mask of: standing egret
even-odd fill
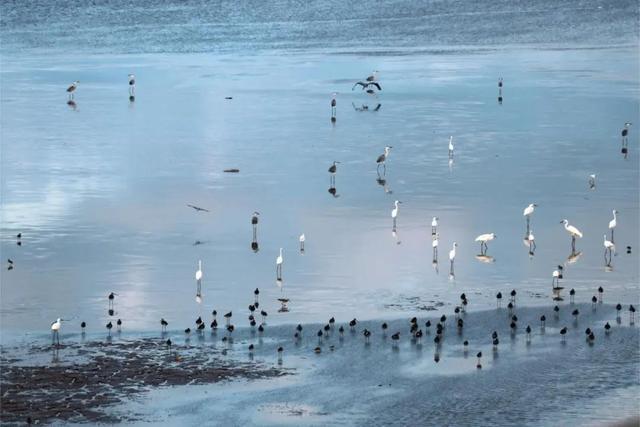
[[[434,217],[432,218],[431,227],[432,235],[436,235],[437,231],[439,217]]]
[[[596,174],[590,174],[588,180],[589,186],[591,190],[595,189],[596,185]]]
[[[452,246],[452,248],[449,252],[450,268],[450,274],[453,275],[454,267],[454,262],[456,255],[456,249],[458,245],[455,241]]]
[[[450,160],[452,158],[454,153],[453,136],[450,136],[448,147],[449,156]]]
[[[614,209],[612,212],[613,212],[613,219],[610,221],[608,226],[611,231],[611,242],[614,242],[614,229],[616,228],[617,224],[617,217],[618,211]]]
[[[300,253],[301,251],[303,253],[305,250],[305,242],[306,238],[304,233],[299,236],[300,249]]]
[[[493,233],[489,233],[487,234],[483,234],[476,237],[475,241],[481,243],[480,249],[481,251],[481,255],[482,255],[486,254],[487,248],[488,250],[487,242],[494,240],[497,236]]]
[[[51,324],[52,338],[52,343],[53,343],[55,339],[55,344],[59,345],[59,332],[61,328],[63,319],[59,318],[56,321]]]
[[[571,225],[569,225],[568,219],[564,219],[560,222],[564,225],[565,230],[571,235],[572,241],[572,251],[575,252],[575,243],[576,237],[580,238],[584,237],[583,236],[582,232],[575,227]]]
[[[394,207],[391,212],[391,216],[393,220],[393,230],[397,229],[396,228],[396,219],[398,214],[399,208],[399,206],[397,206],[403,202],[396,200],[394,203]]]
[[[391,146],[385,146],[384,151],[384,153],[379,156],[376,161],[377,165],[377,169],[379,173],[379,166],[382,164],[384,168],[384,172],[386,175],[386,160],[390,153],[390,149],[394,147]]]
[[[201,296],[201,284],[203,276],[202,266],[202,262],[203,261],[199,260],[198,265],[198,269],[195,274],[195,278],[197,283],[197,296]]]
[[[433,262],[437,262],[438,254],[439,236],[440,235],[436,233],[433,237],[432,245],[433,251]]]
[[[538,204],[529,204],[524,210],[523,215],[526,219],[527,233],[528,234],[530,226],[530,217],[533,213]]]
[[[129,74],[128,77],[129,88],[129,92],[130,96],[134,96],[135,94],[135,75],[133,74]]]
[[[276,266],[277,280],[282,280],[282,274],[283,254],[283,248],[280,248],[279,253],[279,255],[276,260]]]
[[[78,81],[74,81],[66,90],[68,94],[69,92],[69,100],[72,100],[74,97],[74,93],[76,90],[80,81],[76,80]]]
[[[605,233],[604,237],[604,241],[603,244],[605,248],[605,253],[604,255],[606,264],[609,265],[611,264],[611,257],[613,253],[614,255],[616,250],[615,248],[615,244],[611,241],[607,240],[607,236]],[[608,260],[607,258],[607,254],[609,255]]]

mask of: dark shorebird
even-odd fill
[[[266,317],[267,319],[268,313],[266,311],[262,310],[261,311],[262,323],[264,324],[266,321]]]
[[[185,334],[188,335],[191,333],[191,328],[186,328],[184,331]]]
[[[510,294],[510,302],[513,303],[514,306],[516,302],[516,295],[517,293],[515,289],[513,289]]]
[[[301,334],[303,329],[302,325],[300,324],[298,324],[296,328],[296,331]]]
[[[573,304],[574,304],[575,298],[575,289],[572,288],[569,293],[570,295],[570,303]]]
[[[507,305],[509,316],[511,316],[512,315],[514,306],[512,302],[509,302],[508,307]]]
[[[463,319],[461,317],[457,322],[457,326],[459,330],[459,332],[461,331],[464,325]]]
[[[546,327],[545,326],[546,321],[546,317],[547,316],[543,315],[540,317],[541,327],[542,328]]]
[[[314,353],[319,354],[321,353],[321,347],[315,347],[314,352]]]
[[[429,333],[431,325],[431,321],[429,320],[428,319],[425,323],[425,325],[427,333]]]
[[[464,349],[465,354],[468,350],[468,346],[469,344],[468,340],[465,340],[463,343]]]
[[[531,329],[530,325],[527,325],[526,329],[526,333],[527,341],[530,341],[531,339]]]
[[[568,330],[567,327],[563,327],[560,331],[561,336],[562,338],[562,342],[565,342],[566,340],[566,334]]]
[[[210,212],[209,210],[195,205],[189,204],[185,205],[199,212]]]
[[[264,327],[263,324],[260,324],[258,328],[258,331],[261,335],[264,331]]]
[[[254,243],[257,248],[257,226],[259,222],[259,212],[255,211],[254,211],[253,215],[252,213],[251,221],[253,233],[252,242],[252,248]]]
[[[226,319],[226,324],[227,326],[231,324],[230,323],[232,316],[232,310],[224,315],[225,321]]]
[[[322,343],[322,339],[324,335],[322,329],[320,329],[319,331],[318,329],[317,335],[318,339],[318,343],[320,344]]]
[[[329,320],[329,324],[332,329],[333,329],[333,328],[335,324],[335,318],[333,317],[332,316]]]
[[[349,322],[350,329],[353,330],[354,330],[357,323],[357,319],[355,318],[353,319]]]
[[[212,330],[213,331],[217,330],[218,326],[217,320],[214,318],[210,325],[210,327]]]
[[[323,328],[324,332],[326,336],[329,336],[329,332],[331,331],[331,326],[328,324],[326,324]]]
[[[553,311],[554,309],[554,312],[556,319],[559,317],[559,313],[560,309],[558,305],[555,305]]]
[[[592,302],[592,309],[594,310],[596,309],[598,300],[596,296],[594,295],[591,300]]]
[[[234,329],[234,325],[230,324],[231,325],[228,325],[226,329],[227,329],[228,335],[229,337],[232,334],[235,328]]]
[[[388,326],[386,322],[382,324],[381,327],[383,331],[383,336],[386,335],[386,331],[388,328]]]
[[[336,97],[337,93],[334,92],[332,95],[331,104],[330,102],[331,108],[331,116],[335,121],[336,116],[336,112],[337,102]]]
[[[248,347],[249,352],[253,352],[254,348],[255,348],[254,345],[255,344],[250,344]]]
[[[122,323],[121,319],[117,319],[116,326],[117,324],[117,328],[119,332],[121,331]]]
[[[74,97],[75,92],[80,82],[79,80],[75,81],[66,89],[66,91],[69,95],[69,100],[72,100]]]
[[[622,306],[619,302],[616,306],[617,316],[617,318],[620,318],[620,311],[622,310]]]
[[[259,292],[260,294],[259,288],[256,288],[254,291],[254,305],[257,309],[259,306]]]
[[[575,320],[577,320],[577,319],[579,315],[579,311],[580,310],[577,309],[573,310],[572,315],[573,315]]]
[[[600,304],[601,303],[603,303],[603,296],[604,290],[602,286],[601,285],[598,289],[598,295]]]
[[[341,337],[343,337],[344,331],[344,327],[341,325],[339,328],[339,333]]]
[[[201,333],[204,331],[205,327],[204,321],[203,323],[200,323],[197,327],[197,331]]]
[[[624,125],[623,129],[621,131],[622,143],[625,148],[628,141],[629,127],[633,124],[630,122],[626,122]]]
[[[106,328],[108,329],[109,337],[111,334],[111,330],[113,326],[112,322],[110,321],[106,324]]]
[[[168,325],[168,322],[163,318],[162,317],[160,321],[161,327],[162,332],[166,332],[166,329]]]
[[[503,79],[501,76],[498,81],[498,87],[501,88],[503,87]]]
[[[198,325],[199,325],[203,323],[203,322],[200,316],[196,319],[195,324]]]
[[[365,339],[365,343],[369,344],[370,335],[371,337],[371,332],[367,329],[365,328],[363,332],[364,337]]]
[[[130,96],[134,96],[135,94],[135,75],[133,74],[129,74],[128,76],[129,92]]]
[[[482,368],[481,361],[482,356],[482,352],[478,352],[477,355],[477,363],[476,365],[477,369],[481,369]]]
[[[172,344],[172,343],[171,339],[167,339],[165,342],[166,346],[169,351],[170,352]]]
[[[632,305],[629,306],[630,324],[634,324],[635,320],[635,314],[636,310],[634,306]]]
[[[388,158],[390,151],[391,148],[394,148],[391,146],[386,146],[384,149],[384,153],[379,156],[378,157],[376,161],[378,170],[379,172],[379,166],[383,164],[384,169],[384,173],[386,173],[386,159]]]
[[[609,334],[611,327],[611,326],[608,321],[604,327],[606,335],[607,334]]]
[[[498,308],[501,307],[502,298],[502,294],[503,293],[499,292],[496,294],[497,306]]]

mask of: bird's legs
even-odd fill
[[[615,243],[614,240],[614,228],[611,228],[611,243]]]
[[[393,231],[397,230],[396,229],[396,219],[394,216],[393,221]]]
[[[257,226],[255,225],[253,225],[253,240],[254,242],[257,241]]]
[[[527,238],[530,232],[530,218],[528,215],[526,218],[526,234]]]
[[[575,245],[576,239],[574,235],[572,235],[572,244],[571,242],[572,248],[572,254],[576,253],[575,252]]]

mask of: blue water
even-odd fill
[[[342,2],[104,2],[14,1],[0,5],[0,253],[0,320],[3,346],[22,339],[48,339],[49,324],[58,317],[69,318],[62,331],[71,340],[85,319],[90,336],[100,337],[107,321],[121,317],[126,333],[156,332],[163,316],[175,331],[191,325],[196,317],[233,310],[236,326],[243,327],[257,286],[271,325],[351,319],[406,318],[432,308],[450,315],[461,291],[470,296],[470,311],[494,307],[496,291],[518,290],[520,305],[546,307],[551,303],[551,273],[558,264],[566,265],[563,286],[576,289],[579,301],[587,301],[603,285],[607,302],[639,302],[640,200],[638,2],[395,1],[362,4]],[[613,208],[619,211],[615,240],[619,251],[608,266],[603,259],[603,239]],[[521,211],[531,202],[539,205],[531,221],[538,248],[532,257],[523,242],[525,224]],[[383,90],[374,98],[350,87],[377,69]],[[488,245],[492,263],[479,260],[476,236],[490,231],[499,237]],[[430,217],[440,217],[440,257],[432,264]],[[585,234],[572,255],[569,237],[559,223],[565,217]],[[386,145],[393,145],[384,182],[379,181],[374,161]],[[196,303],[194,274],[199,260],[204,261],[203,301]],[[251,251],[251,213],[259,210],[258,252]],[[627,120],[632,122],[627,156],[621,153],[620,129]],[[283,287],[275,283],[275,259],[284,247]],[[339,160],[335,197],[331,196],[327,167]],[[390,213],[395,199],[402,201],[396,233],[392,233]],[[458,244],[454,278],[449,275],[448,251],[455,240]],[[136,101],[130,102],[126,76],[133,72],[137,76]],[[337,123],[329,122],[331,92],[338,92]],[[66,86],[80,79],[74,105],[67,104]],[[584,393],[570,398],[592,411],[596,401]],[[605,387],[613,396],[624,395],[627,384],[610,383]],[[117,292],[114,317],[107,314],[107,293]],[[277,297],[290,297],[289,312],[279,314]],[[453,134],[456,154],[450,163],[446,145]],[[505,80],[502,105],[498,103],[497,78]],[[307,235],[305,254],[298,251],[298,235]],[[200,214],[185,206],[191,203],[211,210]],[[597,173],[597,186],[590,190],[586,179]],[[421,378],[418,386],[434,387],[428,379]],[[240,168],[240,174],[222,173],[226,168]],[[6,257],[15,262],[8,271]],[[24,233],[18,247],[16,233]]]

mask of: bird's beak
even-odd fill
[[[563,223],[565,221],[561,221],[558,223]]]

